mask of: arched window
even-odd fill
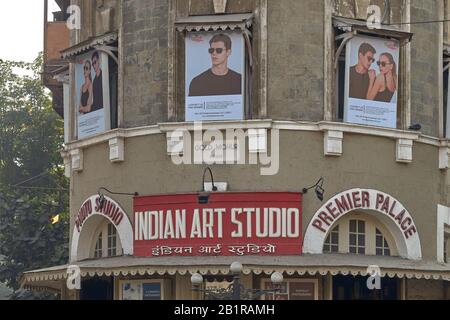
[[[389,256],[391,255],[390,250],[388,243],[386,239],[383,235],[381,231],[377,228],[376,231],[376,255],[383,256]]]
[[[95,242],[92,248],[91,253],[91,257],[96,258],[101,258],[117,256],[123,254],[123,251],[117,231],[114,225],[110,223],[102,223],[98,229],[96,233]]]
[[[376,218],[361,212],[355,212],[355,213],[342,218],[336,224],[326,237],[323,247],[323,253],[326,254],[346,253],[362,255],[397,256],[398,253],[395,241],[388,229]]]

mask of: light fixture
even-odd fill
[[[204,280],[202,275],[198,273],[194,273],[191,277],[192,290],[195,292],[200,292],[204,293],[206,299],[219,300],[254,300],[266,294],[274,294],[281,291],[281,284],[284,279],[282,273],[278,272],[274,272],[271,276],[271,281],[273,285],[273,289],[253,289],[245,288],[240,279],[240,275],[243,270],[243,266],[240,262],[234,261],[230,267],[230,271],[233,275],[233,282],[225,289],[203,289],[202,286]]]
[[[203,174],[202,183],[202,191],[205,192],[205,175],[207,171],[209,171],[211,179],[212,185],[212,191],[216,191],[218,190],[214,183],[214,179],[212,171],[210,167],[206,167],[204,170]]]
[[[104,206],[105,201],[105,197],[101,190],[103,190],[109,193],[110,194],[119,195],[138,196],[139,196],[139,194],[138,192],[130,193],[114,192],[109,190],[104,187],[100,187],[98,190],[99,200],[99,209],[102,210]]]
[[[232,263],[230,267],[230,271],[234,274],[240,274],[242,272],[243,268],[242,264],[239,262],[236,261]]]
[[[312,186],[307,188],[303,188],[302,193],[305,194],[310,190],[310,189],[315,188],[315,192],[317,197],[320,201],[323,201],[324,197],[324,193],[325,191],[323,187],[324,180],[322,176],[317,182],[316,184]]]
[[[414,124],[412,125],[407,129],[415,131],[420,131],[422,129],[421,124]]]
[[[203,192],[198,195],[198,203],[201,204],[207,204],[209,201],[209,193],[206,192],[205,187],[205,175],[207,171],[209,171],[211,179],[212,187],[212,191],[215,192],[218,190],[218,189],[214,183],[214,179],[212,171],[210,167],[206,167],[203,172],[202,185],[201,192]]]

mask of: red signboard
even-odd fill
[[[164,256],[232,256],[255,255],[300,255],[302,246],[302,195],[298,193],[211,193],[207,198],[198,194],[174,195],[135,197],[134,202],[134,255],[159,257]]]

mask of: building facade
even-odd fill
[[[282,291],[265,299],[449,299],[450,266],[448,262],[450,231],[450,202],[448,104],[449,23],[436,21],[449,19],[448,1],[389,0],[326,1],[256,0],[163,0],[59,1],[64,11],[69,6],[70,46],[60,52],[68,67],[53,71],[64,97],[65,145],[62,154],[70,182],[70,260],[67,265],[24,273],[22,281],[26,287],[54,290],[64,299],[192,299],[191,274],[202,273],[205,288],[228,286],[230,264],[236,260],[244,265],[242,281],[247,288],[270,289],[270,275],[275,271],[283,273]],[[224,64],[221,55],[228,59],[228,76],[232,69],[239,77],[229,78],[213,93]],[[79,269],[81,290],[69,290],[67,279],[73,277],[69,265]],[[381,277],[381,289],[371,290],[366,283],[372,273]],[[374,28],[366,23],[379,10],[381,24]],[[352,91],[367,82],[360,97]],[[197,76],[205,70],[211,73],[207,78]],[[237,88],[226,91],[233,80]],[[195,79],[206,79],[196,86]]]

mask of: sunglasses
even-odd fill
[[[375,62],[375,59],[372,57],[367,57],[368,61],[371,63]]]
[[[391,64],[392,63],[378,61],[377,64],[377,65],[383,67],[387,67],[385,66]]]
[[[95,61],[94,59],[92,62],[93,65],[96,65],[97,63],[96,59]]]
[[[88,67],[84,67],[85,72],[86,71],[89,71],[90,68]]]
[[[215,53],[214,52],[214,51],[218,54],[220,54],[226,49],[222,48],[211,48],[207,51],[211,54]]]

